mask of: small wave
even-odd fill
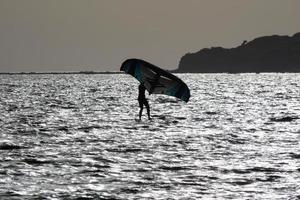
[[[41,160],[33,158],[26,158],[21,161],[31,165],[41,165],[46,164],[53,163],[53,161],[45,160]]]
[[[174,171],[187,170],[191,170],[192,169],[191,166],[160,166],[159,169],[163,170]]]
[[[226,173],[243,174],[247,174],[261,172],[266,173],[277,172],[281,172],[281,170],[276,169],[272,168],[258,167],[253,167],[255,168],[241,169],[225,169],[219,170],[223,173],[228,174]],[[257,181],[272,181],[278,178],[282,178],[279,176],[271,175],[266,178],[267,179],[261,179]]]
[[[66,106],[60,106],[60,108],[65,109],[76,109],[77,107],[72,105],[68,105]]]
[[[124,129],[131,130],[138,130],[138,128],[134,127],[123,127]]]
[[[1,84],[0,85],[1,86],[5,86],[9,88],[18,87],[22,86],[21,85],[13,84],[3,83]]]
[[[21,197],[22,195],[17,193],[14,191],[5,191],[7,192],[2,192],[0,193],[1,195],[1,199],[5,200],[8,199],[6,200],[13,199],[22,199]]]
[[[175,117],[175,119],[182,120],[188,119],[185,117]]]
[[[135,188],[120,188],[119,191],[115,191],[118,193],[136,194],[140,192],[140,190]]]
[[[257,178],[254,180],[261,182],[274,182],[283,177],[279,176],[273,175],[269,175],[271,176],[267,176],[266,178]]]
[[[245,180],[240,180],[236,181],[228,182],[229,184],[234,185],[240,186],[247,185],[254,183],[254,180],[247,179]]]
[[[68,132],[67,131],[70,129],[68,127],[64,126],[60,127],[58,127],[57,130],[62,131]]]
[[[112,149],[106,149],[106,151],[111,152],[126,153],[134,153],[143,151],[143,149],[137,148],[124,148],[126,149],[119,148],[116,148]]]
[[[290,153],[290,156],[295,159],[300,159],[300,154],[294,153]]]
[[[101,156],[102,157],[93,157],[94,160],[105,163],[115,163],[115,161],[107,158],[105,158]],[[102,164],[101,166],[103,166]]]
[[[93,176],[100,177],[104,177],[104,175],[98,173],[103,173],[107,171],[103,169],[106,169],[104,168],[98,168],[96,169],[85,169],[81,171],[78,171],[77,174],[91,174]]]
[[[92,130],[93,129],[99,129],[102,127],[97,125],[93,125],[91,126],[85,126],[77,128],[77,130],[84,131],[84,132],[88,132]]]
[[[90,87],[89,92],[93,93],[101,90],[98,89],[96,88],[91,88]]]
[[[112,167],[109,165],[103,164],[105,165],[97,164],[93,164],[93,167],[96,167],[98,169],[106,169]]]
[[[219,113],[211,111],[207,111],[203,113],[206,113],[204,114],[211,115],[215,115]]]
[[[18,145],[8,142],[2,142],[4,143],[0,143],[0,150],[14,150],[24,148],[24,147]]]
[[[189,186],[197,186],[201,187],[205,186],[205,184],[196,182],[188,181],[184,181],[186,182],[181,182],[177,183],[180,185]],[[196,188],[198,189],[207,190],[204,188]]]
[[[233,169],[231,170],[226,171],[228,170],[224,170],[225,173],[229,173],[229,172],[237,174],[248,174],[252,172],[246,169]]]
[[[227,141],[232,144],[238,144],[236,145],[241,144],[245,144],[248,142],[246,140],[240,139],[228,139]]]
[[[192,118],[192,120],[197,122],[201,121],[205,121],[205,119],[196,117],[194,118]]]
[[[153,170],[151,169],[137,168],[139,169],[127,169],[121,170],[124,172],[148,172]]]
[[[269,119],[273,122],[289,122],[293,121],[297,119],[299,119],[299,117],[287,116],[285,117],[274,117]]]
[[[282,172],[282,170],[277,169],[273,168],[261,167],[255,167],[247,169],[248,170],[251,172],[269,172],[271,173],[276,172]]]

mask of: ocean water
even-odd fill
[[[149,100],[153,121],[148,121],[145,112],[142,121],[137,121],[139,109],[137,99],[138,82],[129,75],[0,75],[0,199],[161,199],[300,199],[300,74],[178,74],[191,89],[191,100],[187,103],[163,95],[150,95]]]

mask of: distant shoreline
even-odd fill
[[[125,72],[99,72],[85,71],[81,71],[79,72],[0,72],[1,75],[35,75],[52,74],[122,74]]]
[[[127,74],[123,72],[87,72],[89,73],[83,72],[0,72],[0,75],[77,75],[75,74],[82,75],[88,75],[107,74]],[[175,74],[267,74],[278,73],[282,74],[283,73],[289,74],[296,73],[300,73],[298,72],[290,72],[292,71],[286,72],[244,72],[182,72],[174,71],[176,72],[170,71],[169,71],[170,73]]]

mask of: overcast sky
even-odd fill
[[[141,58],[167,69],[176,69],[180,59],[186,52],[195,52],[203,48],[214,46],[221,46],[230,48],[239,45],[245,40],[251,40],[257,37],[276,34],[283,35],[292,35],[300,31],[300,0],[0,0],[0,72],[17,71],[79,71],[84,70],[107,71],[118,71],[122,62],[128,58]]]

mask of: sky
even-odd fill
[[[268,35],[292,35],[300,31],[300,0],[150,0],[17,0],[0,0],[0,72],[35,72],[68,71],[119,71],[122,62],[129,58],[140,58],[166,69],[176,69],[181,57],[188,52],[196,52],[203,48],[218,46],[229,48],[238,46],[245,40],[249,41],[257,37]]]

